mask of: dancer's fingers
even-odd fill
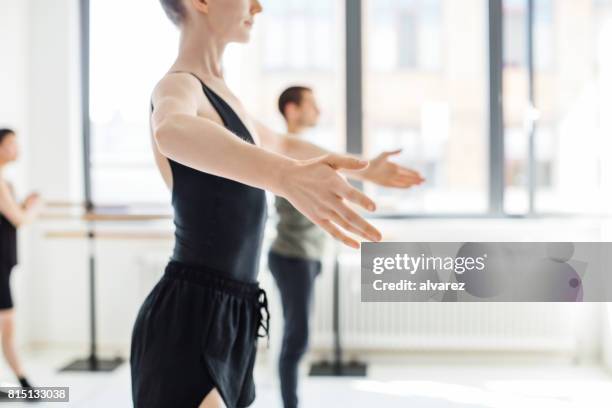
[[[399,155],[404,150],[402,149],[395,149],[397,150],[382,153],[382,155],[381,156],[386,159],[387,159],[392,156]]]
[[[345,182],[345,186],[338,191],[339,197],[343,198],[360,206],[367,210],[372,212],[376,210],[376,206],[375,202],[359,190],[351,186],[349,183]]]
[[[330,220],[345,230],[371,241],[375,241],[376,239],[375,233],[369,232],[364,231],[358,227],[354,224],[350,222],[344,217],[338,213],[336,211],[330,215]]]
[[[322,160],[331,167],[336,170],[342,169],[353,170],[360,170],[366,168],[369,164],[369,162],[346,155],[330,154],[323,157]]]
[[[380,241],[382,237],[381,233],[371,224],[340,200],[339,201],[335,209],[335,213],[343,219],[347,223],[351,226],[351,230],[343,226],[344,228],[361,236],[362,237],[371,241]]]
[[[335,238],[343,243],[348,246],[356,249],[360,249],[360,244],[356,241],[349,237],[348,235],[344,234],[337,228],[328,220],[322,220],[317,224]]]

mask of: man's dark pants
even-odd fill
[[[298,368],[300,360],[307,350],[309,333],[309,320],[312,304],[313,292],[315,279],[321,270],[321,261],[289,257],[270,251],[268,258],[268,265],[279,289],[281,296],[284,319],[284,330],[278,370],[280,378],[283,402],[285,408],[294,408],[298,406],[297,390]]]

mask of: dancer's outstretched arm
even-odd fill
[[[399,154],[401,150],[384,152],[375,158],[369,161],[369,166],[363,169],[342,169],[341,172],[350,178],[358,180],[370,182],[387,187],[402,188],[409,188],[423,183],[426,180],[417,172],[399,165],[388,160],[392,156]],[[256,124],[258,133],[262,141],[262,146],[267,149],[297,159],[309,159],[331,153],[330,152],[314,144],[301,139],[297,137],[288,135],[286,136],[278,134],[258,121],[254,120]],[[358,159],[362,159],[357,156],[351,155],[346,155]]]
[[[199,88],[189,76],[173,75],[164,78],[158,85],[153,95],[154,111],[151,122],[154,139],[161,154],[188,167],[270,191],[289,200],[299,211],[336,238],[357,249],[360,245],[346,233],[351,232],[371,241],[378,241],[382,238],[380,232],[348,206],[345,200],[355,203],[370,211],[376,210],[372,200],[349,184],[337,173],[340,169],[357,170],[365,168],[368,164],[352,157],[330,154],[312,160],[297,160],[253,145],[242,140],[209,118],[198,116],[197,95]]]

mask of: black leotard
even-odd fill
[[[11,268],[17,264],[17,234],[16,229],[13,225],[4,215],[0,214],[0,264],[8,268]]]
[[[13,268],[17,263],[17,234],[16,229],[10,221],[2,214],[0,214],[0,310],[7,310],[13,308],[13,303],[10,285],[10,275]]]
[[[255,282],[257,277],[263,235],[267,213],[266,195],[264,191],[235,181],[198,171],[169,159],[173,179],[172,204],[174,209],[175,243],[172,260],[185,264],[205,267],[226,277],[246,282]],[[192,74],[200,82],[204,93],[221,118],[225,127],[237,136],[251,144],[255,143],[249,131],[235,112],[223,99],[210,89],[196,76]]]

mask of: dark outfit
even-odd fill
[[[269,268],[278,286],[281,297],[284,321],[282,344],[278,365],[283,403],[285,408],[294,408],[298,406],[297,390],[298,386],[298,369],[300,361],[307,350],[309,338],[309,323],[315,279],[321,270],[321,262],[317,261],[284,256],[271,251],[268,258]]]
[[[0,214],[0,310],[7,310],[13,308],[13,302],[10,287],[10,275],[13,268],[17,263],[17,234],[16,229],[13,225],[4,215]]]
[[[261,328],[268,333],[268,319],[266,294],[256,282],[265,221],[267,216],[265,191],[224,178],[198,171],[169,160],[173,176],[172,204],[174,209],[175,236],[176,240],[173,254],[164,275],[146,299],[140,310],[133,330],[130,362],[131,366],[133,399],[135,407],[196,407],[214,387],[218,390],[228,408],[249,406],[255,398],[253,375],[257,339]],[[231,107],[200,80],[203,91],[221,118],[226,128],[245,141],[255,144],[248,130]]]
[[[309,324],[315,280],[321,270],[321,262],[325,241],[325,233],[305,217],[284,198],[277,197],[275,203],[278,216],[277,234],[268,256],[268,265],[279,289],[283,310],[284,322],[282,346],[278,365],[283,403],[285,408],[294,408],[298,406],[297,390],[298,386],[298,369],[300,361],[307,350],[309,334]]]

